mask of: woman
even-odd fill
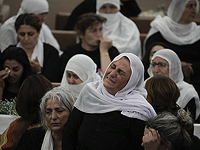
[[[183,76],[180,59],[179,58],[176,53],[169,49],[164,49],[157,51],[153,56],[151,62],[151,64],[148,70],[150,77],[157,76],[166,76],[170,78],[175,82],[178,87],[180,92],[180,96],[177,102],[177,103],[180,107],[190,111],[193,118],[195,120],[197,119],[200,113],[200,106],[199,97],[197,93],[192,85],[187,83],[183,81]]]
[[[105,24],[103,24],[103,34],[106,38],[107,37],[113,41],[113,46],[117,47],[120,53],[128,52],[133,53],[139,57],[141,57],[141,46],[139,30],[138,29],[134,22],[129,19],[123,15],[119,12],[120,8],[120,0],[97,0],[96,9],[97,10],[96,13],[106,18],[107,20]]]
[[[17,44],[18,41],[17,36],[14,25],[17,17],[22,14],[25,13],[33,13],[37,15],[42,23],[41,34],[40,32],[39,38],[42,42],[47,43],[51,45],[56,48],[60,53],[60,47],[57,41],[52,34],[50,29],[44,22],[46,18],[49,11],[49,5],[47,0],[23,0],[21,3],[20,9],[19,9],[18,13],[14,16],[5,21],[1,27],[0,32],[0,50],[3,52],[9,45],[13,45]]]
[[[77,98],[80,93],[80,92],[82,89],[87,83],[100,80],[100,76],[96,73],[97,67],[97,66],[91,58],[86,55],[82,54],[76,54],[78,55],[74,55],[68,62],[65,68],[61,83],[61,86],[66,88],[74,94],[76,98]]]
[[[31,67],[27,56],[23,49],[18,47],[13,46],[10,46],[1,54],[0,61],[0,100],[1,100],[5,102],[7,101],[11,102],[15,102],[15,101],[21,85],[26,78],[30,75],[31,75]]]
[[[41,116],[43,127],[34,128],[30,130],[26,131],[26,132],[23,136],[20,141],[17,149],[40,150],[38,149],[46,150],[44,149],[53,150],[61,150],[62,148],[62,130],[69,116],[72,111],[75,100],[74,96],[67,90],[63,87],[55,87],[55,88],[46,93],[43,97],[40,105],[41,115]]]
[[[119,150],[128,149],[143,149],[141,146],[141,141],[146,120],[156,115],[155,111],[149,103],[145,99],[147,94],[144,88],[143,65],[139,58],[135,55],[131,53],[123,53],[116,57],[109,65],[103,77],[103,81],[93,82],[86,85],[82,90],[75,104],[75,106],[67,122],[64,127],[63,132],[62,146],[63,150],[68,149],[84,149],[94,149],[98,150],[107,149],[111,150],[114,149],[121,149]]]
[[[189,150],[192,143],[189,133],[192,129],[193,131],[193,123],[192,118],[191,118],[189,113],[182,109],[179,109],[176,116],[169,112],[164,112],[150,119],[146,122],[146,127],[145,127],[143,139],[142,146],[144,146],[145,150]]]
[[[199,78],[200,74],[199,68],[200,60],[200,51],[199,53],[200,45],[200,26],[197,26],[194,19],[199,10],[199,4],[198,0],[173,0],[170,4],[167,12],[167,16],[164,17],[158,16],[151,22],[151,28],[147,36],[145,44],[145,50],[153,42],[162,42],[168,45],[168,48],[172,49],[179,57],[182,63],[182,67],[184,76],[184,80],[193,85],[199,95],[200,95],[200,82]]]
[[[19,118],[12,122],[10,125],[4,132],[1,136],[0,147],[0,149],[16,149],[17,146],[20,139],[26,130],[30,129],[34,127],[41,126],[40,115],[40,107],[39,109],[40,100],[45,93],[49,90],[53,88],[51,82],[41,75],[32,75],[34,76],[29,76],[23,83],[20,88],[17,100],[16,107],[17,113],[19,114]]]
[[[58,53],[56,49],[50,45],[45,43],[42,43],[38,38],[40,34],[41,28],[41,22],[37,16],[33,14],[20,14],[16,20],[15,24],[15,28],[18,36],[19,42],[16,47],[22,47],[26,53],[29,59],[31,67],[33,73],[37,74],[41,74],[48,78],[51,82],[56,82],[60,81],[59,78],[59,57]]]

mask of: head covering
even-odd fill
[[[185,9],[186,6],[189,1],[196,1],[196,14],[198,14],[199,8],[199,1],[197,0],[172,0],[172,1],[169,6],[167,12],[167,16],[171,18],[173,21],[178,22],[181,18]]]
[[[62,78],[61,85],[61,86],[65,87],[69,90],[77,97],[82,89],[87,83],[100,80],[101,79],[99,75],[96,73],[97,67],[93,60],[89,57],[87,55],[81,54],[76,54],[78,55],[74,55],[68,62],[65,68],[65,70]],[[83,82],[79,84],[75,85],[69,84],[67,80],[67,71],[71,71],[75,73]]]
[[[21,7],[18,13],[18,15],[22,14],[23,13],[33,13],[37,15],[43,13],[49,12],[49,5],[47,1],[48,0],[23,0],[21,4]]]
[[[158,32],[160,32],[164,39],[173,44],[180,45],[187,45],[192,44],[199,40],[200,40],[200,26],[196,26],[198,25],[194,22],[193,22],[186,24],[179,24],[178,22],[180,19],[182,15],[186,5],[187,4],[189,0],[173,0],[170,5],[168,11],[168,16],[163,17],[163,18],[159,15],[150,23],[151,27],[146,37],[144,43],[144,47],[148,38],[154,34]],[[199,10],[199,2],[196,0],[197,4],[196,9]],[[145,51],[145,46],[144,49]]]
[[[133,21],[126,17],[120,12],[107,14],[108,13],[100,13],[99,10],[103,5],[109,3],[115,5],[120,11],[120,0],[97,0],[96,9],[96,14],[98,14],[107,19],[107,20],[103,25],[103,36],[110,38],[112,41],[114,46],[117,47],[117,48],[120,53],[127,52],[133,53],[140,57],[141,57],[141,48],[140,35],[139,31],[137,27]]]
[[[169,78],[171,78],[176,84],[180,91],[180,96],[177,102],[178,105],[183,109],[192,98],[195,98],[196,110],[196,118],[199,116],[200,112],[200,104],[199,97],[196,91],[192,85],[187,83],[184,81],[183,80],[184,78],[182,70],[181,62],[179,58],[175,52],[169,49],[164,49],[157,51],[153,56],[151,62],[157,57],[163,58],[164,59],[168,62],[169,66]],[[152,70],[152,66],[150,65],[148,72],[150,76],[150,77],[154,76]]]
[[[131,53],[123,53],[119,55],[118,55],[109,65],[107,69],[110,67],[111,63],[118,60],[124,56],[128,57],[130,61],[131,76],[128,82],[124,88],[117,92],[114,96],[109,93],[108,92],[104,86],[102,81],[89,83],[83,88],[75,104],[75,107],[80,110],[87,113],[104,113],[114,111],[121,111],[121,114],[131,118],[135,118],[146,121],[147,120],[152,117],[156,115],[156,114],[152,106],[148,103],[146,99],[147,93],[145,89],[144,88],[144,70],[143,65],[140,59],[135,55]]]

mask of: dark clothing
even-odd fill
[[[26,131],[21,138],[18,144],[17,149],[18,150],[40,150],[42,145],[45,134],[45,129],[44,131],[43,127],[36,127],[38,128],[33,128],[29,130]]]
[[[192,44],[184,45],[178,45],[171,43],[164,39],[160,32],[157,32],[148,38],[146,42],[145,49],[151,45],[151,43],[156,42],[154,41],[165,43],[168,47],[170,49],[174,51],[179,57],[181,61],[189,63],[192,63],[192,67],[194,72],[195,73],[191,75],[191,82],[189,82],[193,85],[197,92],[200,97],[200,40]]]
[[[120,111],[115,111],[106,113],[98,114],[93,114],[85,113],[80,111],[76,108],[74,108],[67,122],[64,127],[63,131],[62,146],[63,150],[76,150],[77,147],[80,150],[134,150],[140,150],[144,149],[141,146],[143,134],[145,126],[145,122],[137,119],[127,117],[122,115]]]
[[[54,47],[48,44],[44,43],[44,60],[43,67],[41,73],[43,75],[52,82],[59,82],[61,80],[60,77],[59,70],[60,70],[59,66],[60,68],[60,60],[58,52]]]
[[[88,56],[96,63],[97,67],[98,68],[96,69],[101,68],[100,55],[100,51],[98,47],[96,50],[92,51],[88,51],[82,48],[81,45],[82,44],[75,44],[77,45],[72,45],[67,47],[64,51],[64,52],[61,56],[61,75],[62,75],[65,69],[67,63],[71,57],[77,54],[84,54]],[[119,53],[117,49],[115,49],[117,48],[113,46],[108,50],[110,58],[112,61],[118,54],[119,56]]]
[[[72,12],[68,19],[66,27],[65,26],[64,30],[73,30],[75,26],[76,21],[80,15],[84,14],[85,13],[92,13],[90,12],[96,13],[96,0],[85,0],[77,6]],[[120,10],[122,14],[128,17],[133,16],[137,16],[141,11],[136,1],[134,0],[129,0],[125,2],[121,2],[123,3]]]
[[[3,99],[3,101],[7,101],[6,100],[10,102],[13,102],[14,98],[16,101],[17,94],[19,93],[14,93],[9,91],[6,85],[3,91],[2,101]]]
[[[185,111],[189,110],[191,114],[191,116],[195,122],[196,112],[196,107],[195,100],[193,97],[187,104],[184,108],[184,110],[187,110]]]

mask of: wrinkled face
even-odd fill
[[[169,63],[164,59],[160,57],[155,57],[154,60],[153,59],[151,66],[152,64],[152,71],[154,76],[164,76],[169,77]]]
[[[117,7],[115,5],[108,3],[106,4],[104,4],[104,5],[100,7],[99,12],[101,13],[105,13],[109,14],[118,12],[119,11]]]
[[[186,6],[182,16],[178,23],[183,24],[187,24],[192,22],[193,21],[194,21],[197,11],[196,13],[196,4],[197,6],[196,1],[189,1]]]
[[[77,76],[74,72],[70,71],[67,71],[67,80],[69,84],[73,84],[74,85],[79,84],[83,82],[78,76],[78,74]]]
[[[37,17],[39,18],[42,23],[46,20],[48,12],[46,12],[44,13],[38,14]]]
[[[123,57],[116,61],[115,61],[112,63],[111,64],[107,70],[103,79],[103,84],[104,86],[110,94],[114,95],[119,91],[125,87],[128,82],[130,78],[131,74],[130,62],[126,59]]]
[[[95,49],[99,46],[100,42],[100,38],[101,39],[103,34],[102,31],[102,23],[96,23],[98,24],[93,24],[95,25],[88,27],[90,28],[87,28],[84,35],[81,32],[79,35],[80,40],[81,38],[82,44],[81,42],[82,47],[86,49],[87,50],[91,49]]]
[[[69,111],[65,108],[61,106],[60,105],[58,100],[57,99],[53,100],[52,99],[48,99],[46,102],[45,108],[46,120],[48,124],[48,126],[51,130],[53,132],[62,131],[63,127],[64,127],[64,125],[68,119],[69,115],[70,115]]]
[[[153,46],[150,52],[149,59],[150,62],[155,52],[157,52],[159,50],[164,49],[164,47],[160,45],[157,45]]]
[[[17,32],[19,40],[21,43],[23,48],[26,49],[33,49],[37,43],[39,35],[40,32],[37,32],[37,30],[31,26],[29,25],[21,25],[18,31]]]
[[[10,73],[7,79],[10,84],[15,84],[20,82],[23,72],[23,66],[15,60],[6,60],[4,64],[4,68],[6,68],[6,67],[10,69]]]

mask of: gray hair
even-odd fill
[[[48,129],[48,124],[46,120],[46,115],[45,111],[46,107],[46,102],[48,99],[52,99],[54,102],[54,100],[58,100],[60,105],[61,106],[69,111],[69,113],[71,113],[74,106],[75,100],[76,100],[74,95],[68,90],[66,88],[62,87],[58,86],[60,87],[56,87],[49,91],[44,95],[40,104],[41,115],[41,119],[42,123],[43,124],[45,129]]]
[[[169,144],[171,145],[171,150],[183,150],[188,148],[191,144],[192,143],[190,134],[189,133],[193,131],[193,121],[191,117],[190,118],[190,113],[185,111],[184,109],[179,109],[177,112],[177,116],[176,116],[169,112],[164,112],[150,119],[146,122],[146,127],[148,128],[152,128],[156,130],[157,130],[160,135],[161,139],[161,145],[166,146]]]

